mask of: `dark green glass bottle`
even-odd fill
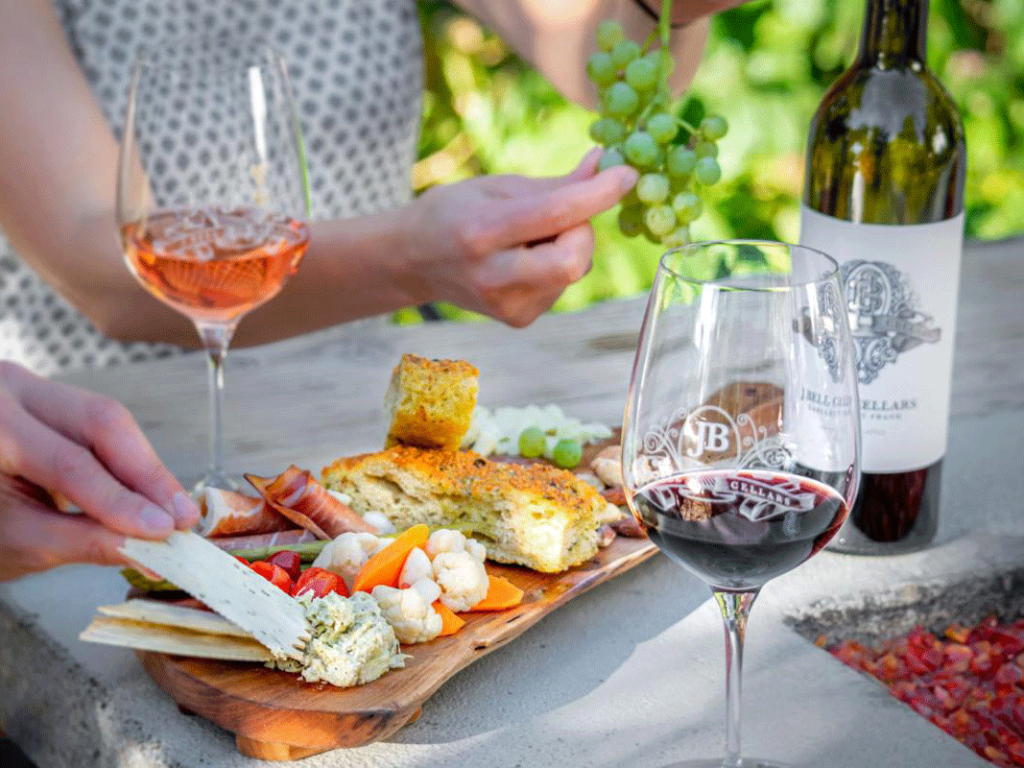
[[[800,241],[838,259],[857,356],[862,432],[862,485],[848,521],[830,547],[836,550],[869,554],[893,553],[922,548],[934,537],[937,525],[941,466],[946,447],[952,355],[963,226],[963,190],[967,157],[962,124],[956,105],[926,64],[927,0],[868,0],[861,47],[854,63],[830,88],[811,122]]]

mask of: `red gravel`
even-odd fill
[[[829,652],[849,666],[870,674],[886,685],[890,693],[983,757],[1001,767],[1024,766],[1024,618],[1011,624],[1000,624],[993,615],[974,627],[950,626],[940,638],[918,625],[906,635],[869,646],[848,640],[827,648]]]

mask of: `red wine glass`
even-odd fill
[[[845,521],[859,482],[859,425],[854,354],[835,261],[820,252],[798,246],[764,241],[722,241],[694,244],[667,252],[662,258],[648,302],[632,377],[623,431],[623,463],[627,501],[635,517],[662,551],[708,584],[722,612],[726,631],[726,733],[724,758],[685,763],[692,768],[774,768],[779,764],[740,755],[740,700],[742,649],[748,613],[762,585],[819,552]]]

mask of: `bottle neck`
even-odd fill
[[[918,62],[923,66],[926,60],[926,43],[928,0],[868,0],[860,51],[858,57],[858,65],[885,68]]]

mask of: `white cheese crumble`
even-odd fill
[[[546,433],[546,444],[544,456],[551,459],[555,445],[561,439],[573,439],[583,445],[611,437],[613,431],[608,426],[598,423],[585,423],[573,417],[566,416],[558,405],[549,404],[544,406],[530,405],[523,407],[500,407],[493,411],[478,405],[474,411],[470,425],[461,447],[484,455],[499,454],[519,454],[519,436],[527,427],[536,426]]]

